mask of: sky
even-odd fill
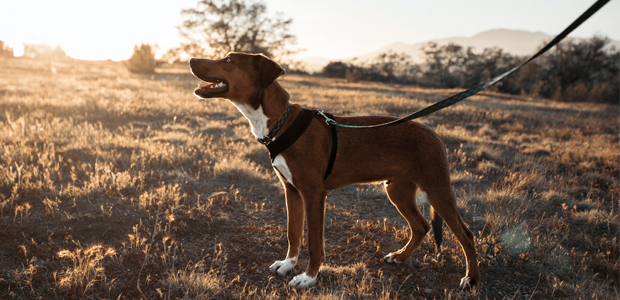
[[[458,36],[469,37],[483,31],[495,29],[515,29],[557,35],[596,1],[590,0],[478,0],[460,1],[437,0],[433,1],[403,0],[264,0],[270,15],[281,12],[285,18],[293,18],[291,33],[297,36],[298,48],[304,49],[299,58],[319,56],[328,59],[343,59],[361,55],[395,42],[412,44],[431,40]],[[59,44],[69,56],[80,59],[97,60],[124,60],[131,56],[134,45],[141,43],[159,44],[159,54],[181,42],[176,26],[182,24],[181,9],[195,7],[198,0],[33,0],[1,0],[0,5],[0,40],[15,50],[17,57],[23,53],[23,43],[48,43],[54,46]],[[575,37],[590,37],[596,34],[620,40],[620,0],[613,0],[571,34]]]

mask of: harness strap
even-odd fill
[[[282,134],[282,135],[275,140],[266,145],[268,150],[270,154],[271,161],[273,162],[276,156],[285,150],[295,142],[303,133],[307,128],[312,120],[314,116],[314,111],[306,109],[302,109],[293,122]]]
[[[296,141],[305,131],[316,114],[319,115],[318,111],[306,109],[302,109],[291,125],[283,132],[281,136],[266,145],[272,162],[274,161],[275,157],[296,142]],[[328,126],[331,128],[332,144],[330,156],[326,172],[324,178],[325,179],[331,174],[337,153],[338,143],[337,135],[335,126]],[[333,115],[319,111],[332,119],[333,119]]]
[[[338,141],[336,129],[336,126],[329,126],[331,129],[332,140],[332,144],[330,156],[327,169],[324,178],[325,180],[331,174],[332,170],[335,160],[337,152],[338,146]],[[321,112],[317,112],[317,116],[321,113],[322,113],[330,118],[330,119],[334,119],[334,117],[332,114],[328,113]]]

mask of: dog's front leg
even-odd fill
[[[301,289],[314,285],[321,265],[323,263],[325,255],[324,246],[324,226],[325,206],[326,190],[317,188],[307,193],[302,192],[305,211],[307,228],[308,246],[310,259],[305,273],[295,276],[288,284],[294,287]]]
[[[286,275],[289,271],[293,269],[297,263],[299,253],[301,246],[301,241],[303,233],[304,209],[303,201],[298,191],[291,184],[287,183],[285,185],[287,216],[287,227],[288,251],[286,259],[281,261],[277,261],[270,266],[272,272],[282,276]]]

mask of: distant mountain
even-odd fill
[[[471,37],[456,37],[432,40],[428,42],[435,42],[439,45],[443,45],[453,43],[466,47],[470,46],[475,48],[475,52],[480,52],[485,48],[498,47],[509,53],[522,56],[533,55],[538,48],[553,37],[542,32],[531,32],[519,30],[499,29],[481,32]],[[372,60],[380,54],[390,51],[399,53],[404,52],[410,55],[415,63],[419,63],[424,61],[424,55],[421,49],[427,42],[409,44],[397,42],[368,53],[357,57],[356,61],[360,62]],[[313,57],[312,64],[313,68],[306,68],[311,72],[320,71],[322,67],[329,63],[330,60]],[[620,50],[620,41],[612,40],[611,44]],[[354,57],[349,57],[342,60],[349,61]],[[321,67],[320,62],[324,63]]]
[[[496,47],[502,48],[505,51],[515,55],[529,55],[534,53],[536,49],[546,41],[551,39],[551,36],[541,32],[531,32],[516,30],[499,29],[495,30],[485,31],[477,34],[471,37],[455,37],[443,39],[437,39],[429,41],[437,43],[439,45],[445,45],[451,43],[459,44],[465,47],[474,47],[476,52],[481,51],[485,48]],[[387,51],[404,52],[412,56],[414,62],[422,62],[424,59],[424,55],[421,49],[427,42],[413,44],[395,43],[387,46],[359,57],[358,60],[363,61],[372,59],[378,55]]]

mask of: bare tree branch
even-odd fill
[[[298,52],[290,47],[296,44],[296,36],[289,33],[289,29],[293,19],[284,19],[280,13],[274,18],[268,17],[266,4],[259,2],[247,2],[243,0],[200,0],[195,8],[183,9],[181,13],[185,20],[178,28],[180,35],[183,39],[180,50],[191,56],[208,57],[221,57],[230,52],[239,52],[262,53],[268,56],[279,58]]]

